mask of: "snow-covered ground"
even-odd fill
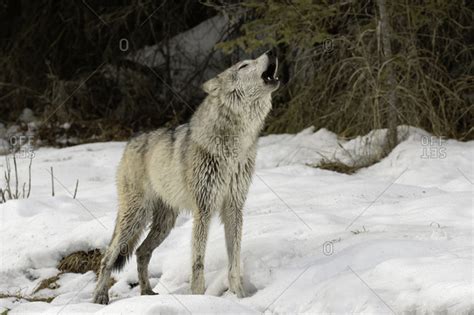
[[[40,281],[59,273],[55,266],[61,258],[75,251],[106,247],[112,233],[116,211],[115,170],[125,143],[98,143],[59,149],[44,148],[36,150],[32,170],[32,191],[29,199],[12,200],[0,205],[0,294],[18,294],[23,296],[56,297],[51,303],[5,298],[0,299],[0,312],[10,309],[9,314],[26,313],[142,313],[155,314],[190,313],[343,313],[472,314],[474,310],[473,259],[473,169],[474,143],[438,139],[418,129],[410,128],[406,139],[384,160],[351,176],[308,166],[324,157],[342,159],[365,150],[367,136],[345,142],[329,131],[308,129],[296,135],[274,135],[261,138],[256,172],[245,209],[242,255],[244,283],[250,297],[239,299],[227,291],[227,258],[222,227],[216,217],[211,228],[205,266],[206,296],[190,296],[190,244],[192,221],[188,214],[181,216],[171,234],[155,252],[150,264],[151,283],[160,296],[139,296],[135,258],[131,260],[123,272],[113,275],[117,281],[110,290],[111,304],[107,306],[91,304],[91,296],[95,283],[95,273],[61,273],[57,289],[45,289],[33,294]],[[19,160],[20,184],[26,181],[29,160]],[[54,168],[56,196],[51,197],[50,166]],[[382,130],[371,133],[374,144],[384,135]],[[71,198],[77,178],[80,182],[76,199]],[[6,163],[2,158],[0,169],[2,175]]]

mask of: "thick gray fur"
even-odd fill
[[[108,304],[108,287],[112,270],[120,270],[131,255],[148,223],[151,231],[136,251],[139,282],[142,294],[154,294],[148,279],[148,265],[153,251],[167,236],[174,225],[179,212],[186,209],[193,213],[191,290],[193,294],[205,294],[204,259],[211,215],[218,213],[224,226],[229,265],[228,271],[229,289],[239,297],[245,297],[240,270],[240,258],[243,207],[254,170],[257,140],[265,119],[271,108],[271,93],[278,88],[278,80],[263,80],[262,76],[272,61],[269,52],[253,60],[246,60],[238,63],[204,84],[203,88],[208,94],[189,122],[173,130],[161,129],[134,138],[127,144],[117,171],[117,185],[119,205],[115,228],[109,245],[102,260],[98,280],[93,299],[95,303]]]

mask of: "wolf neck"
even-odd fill
[[[233,100],[233,103],[224,103],[226,100],[208,96],[194,114],[190,122],[192,126],[193,140],[204,146],[209,143],[209,139],[218,139],[218,141],[224,141],[221,139],[234,139],[238,137],[240,142],[239,146],[241,150],[245,150],[256,143],[259,133],[263,126],[265,119],[271,108],[271,96],[266,97],[246,104],[239,100]]]

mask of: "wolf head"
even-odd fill
[[[203,90],[211,96],[221,96],[228,99],[230,95],[233,99],[249,101],[268,96],[279,87],[279,80],[277,76],[278,64],[278,60],[274,51],[270,50],[259,57],[255,59],[242,61],[234,65],[218,75],[214,78],[209,80],[203,84]]]

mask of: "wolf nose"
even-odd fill
[[[266,53],[268,57],[276,57],[277,53],[276,55],[276,50],[277,49],[273,48],[268,51]]]

